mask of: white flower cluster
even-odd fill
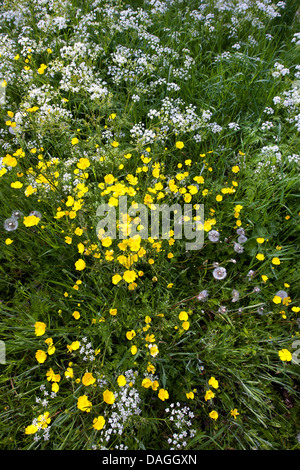
[[[67,27],[68,25],[68,21],[66,17],[64,16],[56,16],[54,17],[48,14],[46,14],[43,19],[40,20],[36,25],[40,30],[46,33],[59,31]]]
[[[198,130],[202,128],[207,128],[211,124],[206,124],[211,117],[211,111],[203,111],[201,118],[196,111],[196,106],[192,105],[185,106],[181,99],[172,99],[167,97],[162,100],[160,109],[150,109],[147,116],[152,120],[155,116],[159,121],[159,122],[169,126],[176,132],[189,132]],[[216,125],[216,123],[211,123],[213,129]]]
[[[140,415],[142,411],[139,406],[141,402],[141,399],[137,390],[134,386],[138,373],[131,369],[123,372],[127,382],[118,392],[114,392],[115,400],[113,404],[111,405],[110,410],[105,412],[104,415],[106,421],[105,426],[99,434],[99,442],[102,446],[107,445],[110,439],[118,436],[122,436],[128,422],[132,417]],[[102,380],[101,384],[102,386],[106,385],[106,381]],[[122,443],[120,447],[123,447]],[[131,422],[130,426],[132,426]]]
[[[300,88],[295,87],[290,90],[283,93],[284,101],[283,99],[282,106],[287,109],[288,115],[286,118],[286,121],[292,124],[293,122],[298,132],[300,132],[300,114],[299,110],[300,100]]]
[[[283,65],[278,62],[277,61],[274,65],[274,69],[272,72],[272,76],[276,78],[287,75],[290,73],[290,70]]]
[[[165,14],[167,11],[170,5],[174,4],[174,0],[160,1],[162,0],[147,0],[147,2],[151,7],[151,13],[154,14]]]
[[[293,39],[291,41],[292,43],[296,43],[294,44],[298,46],[299,44],[300,46],[300,31],[299,33],[295,33],[293,36]]]
[[[47,72],[50,76],[54,76],[55,74],[60,73],[61,77],[58,84],[59,89],[68,92],[78,93],[84,91],[90,94],[90,99],[102,99],[108,95],[108,90],[106,86],[106,82],[100,77],[95,67],[86,64],[85,60],[82,60],[78,65],[73,59],[71,63],[65,64],[61,59],[57,59],[52,61],[47,70]]]
[[[146,129],[144,123],[140,122],[138,124],[134,125],[130,131],[131,138],[135,140],[137,144],[141,144],[142,145],[147,144],[151,144],[155,141],[156,135],[154,131],[150,129]]]
[[[81,345],[80,350],[79,348],[79,353],[82,357],[83,361],[91,361],[91,362],[95,360],[95,351],[92,346],[91,342],[88,342],[88,339],[85,337],[83,337],[80,343]]]
[[[180,402],[175,403],[177,404],[171,403],[169,407],[165,409],[165,412],[169,414],[168,419],[169,417],[170,424],[175,428],[172,436],[168,438],[168,443],[171,447],[170,446],[170,450],[175,450],[184,449],[187,447],[189,439],[193,438],[196,434],[196,430],[192,426],[192,420],[195,416],[188,406],[183,406]]]
[[[271,19],[278,17],[282,16],[281,15],[277,9],[275,5],[272,4],[271,0],[264,0],[260,1],[258,0],[254,3],[256,3],[257,8],[263,12]],[[284,5],[284,2],[280,2],[280,6],[277,8],[281,7],[281,9]]]
[[[266,121],[262,123],[261,126],[261,130],[264,131],[269,130],[273,128],[273,122],[269,121]]]
[[[228,124],[228,128],[231,129],[235,130],[236,131],[240,129],[240,128],[239,124],[235,123],[236,122],[232,122]]]
[[[258,175],[262,172],[269,175],[271,181],[272,179],[271,177],[276,175],[276,178],[280,179],[285,175],[284,170],[282,173],[282,166],[285,165],[295,164],[299,164],[300,159],[298,154],[285,155],[281,150],[278,145],[269,145],[261,148],[260,153],[261,159],[255,164],[255,168],[253,170],[254,174],[258,174]]]
[[[270,107],[266,107],[264,110],[264,114],[265,113],[269,115],[275,114],[274,113],[274,109]]]

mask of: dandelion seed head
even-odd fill
[[[219,241],[220,236],[219,232],[215,230],[212,230],[208,232],[208,237],[210,241],[214,243]]]
[[[7,231],[13,231],[17,229],[18,227],[18,222],[16,218],[12,217],[7,219],[4,222],[4,229]]]
[[[208,296],[208,291],[206,290],[204,290],[200,292],[197,297],[198,299],[199,300],[204,301],[206,300]]]
[[[23,217],[23,213],[19,211],[15,211],[13,212],[11,217],[17,219],[19,219]]]
[[[238,239],[238,243],[240,244],[244,243],[249,239],[244,235],[240,235]]]
[[[240,297],[239,291],[238,291],[235,289],[233,289],[231,295],[232,293],[232,302],[237,302],[239,299],[239,295]]]
[[[216,268],[215,268],[213,272],[213,277],[217,280],[223,280],[227,276],[227,272],[225,268],[220,266]]]
[[[244,249],[242,245],[238,243],[235,242],[234,245],[234,251],[238,253],[243,253]]]

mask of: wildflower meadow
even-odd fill
[[[300,141],[300,12],[298,0],[2,0],[0,8],[0,406],[0,449],[16,450],[299,450],[300,340],[300,288],[299,261],[300,220],[299,185]]]

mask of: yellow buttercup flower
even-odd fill
[[[75,266],[76,270],[80,271],[84,269],[85,269],[86,265],[85,261],[83,259],[79,259],[75,264]]]
[[[84,170],[90,166],[90,160],[89,162],[88,158],[80,158],[79,162],[77,163],[77,167],[80,169]]]
[[[231,409],[230,413],[232,414],[230,415],[234,417],[235,420],[238,414],[239,416],[238,410],[236,409]]]
[[[2,159],[2,163],[8,166],[13,167],[17,166],[17,162],[18,163],[16,158],[8,154]]]
[[[65,205],[69,207],[73,206],[74,202],[74,198],[73,197],[69,195],[65,204],[67,204]]]
[[[213,377],[211,377],[208,382],[209,385],[216,389],[219,387],[218,381]]]
[[[159,391],[158,396],[159,399],[163,401],[164,401],[169,398],[169,394],[167,390],[161,388]]]
[[[142,386],[145,388],[150,388],[152,385],[152,381],[148,378],[144,378],[142,382]]]
[[[78,251],[80,254],[84,253],[85,247],[83,243],[79,243],[77,246]]]
[[[27,426],[25,430],[25,434],[29,435],[31,434],[35,434],[38,430],[39,429],[37,425],[31,425]]]
[[[26,227],[29,227],[34,226],[38,224],[40,220],[40,218],[34,215],[29,216],[25,217],[24,216],[23,222]]]
[[[50,381],[54,382],[58,382],[62,379],[61,378],[60,374],[55,374],[55,373],[51,367],[46,374],[47,380]]]
[[[147,334],[145,338],[145,340],[148,344],[148,342],[152,343],[150,342],[155,342],[155,339],[154,334]]]
[[[44,73],[46,68],[47,68],[47,65],[43,64],[41,64],[37,71],[38,71],[39,74],[43,74]]]
[[[68,367],[64,373],[65,377],[68,378],[73,378],[74,376],[73,369],[70,367]]]
[[[209,415],[212,419],[216,420],[218,419],[218,415],[217,411],[214,410],[210,412]]]
[[[103,416],[99,416],[96,418],[94,418],[93,422],[93,426],[95,430],[99,430],[103,429],[103,428],[105,424],[105,420]]]
[[[153,375],[154,374],[156,369],[155,369],[154,365],[149,362],[148,363],[147,370],[150,374],[150,371]]]
[[[110,185],[114,183],[115,179],[115,178],[112,174],[108,174],[106,175],[105,175],[104,179],[105,183]]]
[[[92,407],[92,403],[89,401],[87,396],[85,395],[83,395],[78,398],[77,405],[78,409],[82,410],[80,411],[90,412]]]
[[[288,362],[292,360],[292,354],[287,349],[283,349],[278,352],[278,353],[281,360],[284,361]]]
[[[156,380],[154,381],[153,381],[151,386],[152,390],[156,391],[158,389],[159,385],[159,384],[157,380]]]
[[[15,181],[17,182],[12,182],[11,185],[11,187],[15,189],[19,189],[23,187],[23,183],[19,182],[21,181]]]
[[[36,322],[35,325],[35,335],[37,336],[41,336],[45,333],[46,329],[46,324],[42,322]]]
[[[156,357],[158,355],[159,351],[157,345],[152,345],[149,347],[149,351],[152,357]]]
[[[207,401],[215,397],[215,393],[213,391],[209,390],[207,391],[206,392],[204,399],[205,397],[205,401]]]
[[[113,276],[112,279],[112,283],[116,285],[117,284],[122,280],[122,277],[118,274],[117,274]]]
[[[120,387],[126,386],[124,385],[127,383],[126,379],[124,375],[119,375],[117,379],[117,382]]]
[[[79,349],[80,345],[80,342],[78,341],[73,341],[71,345],[67,345],[67,348],[69,352],[72,352]]]
[[[55,353],[55,346],[54,346],[52,338],[47,338],[45,341],[45,342],[48,346],[47,354],[52,355]]]
[[[39,363],[44,363],[47,358],[47,354],[42,350],[38,350],[35,355],[36,359]]]
[[[176,142],[175,146],[177,147],[175,148],[182,149],[184,147],[184,143],[180,141],[178,141],[179,142]]]
[[[179,320],[183,321],[187,321],[189,317],[188,316],[187,312],[185,311],[181,311],[178,316]]]
[[[284,361],[288,362],[292,360],[292,355],[288,349],[280,349],[282,350],[278,351],[278,354],[281,360]]]
[[[93,376],[92,373],[90,373],[86,372],[83,377],[82,379],[82,383],[86,386],[88,386],[94,384],[96,380]]]
[[[128,331],[126,334],[126,338],[129,340],[132,340],[134,336],[135,338],[136,334],[134,330],[130,330],[132,331]]]
[[[123,278],[127,283],[131,283],[134,282],[137,277],[138,277],[135,271],[128,270],[123,273]]]
[[[115,400],[115,396],[114,393],[108,390],[105,390],[103,393],[103,399],[105,402],[105,403],[109,404],[113,404]]]
[[[101,239],[102,246],[107,247],[109,247],[112,243],[112,239],[110,237],[106,237]]]

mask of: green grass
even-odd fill
[[[0,224],[0,339],[5,346],[6,359],[0,366],[0,448],[14,450],[44,449],[59,450],[91,449],[286,450],[299,449],[299,362],[297,350],[299,339],[299,143],[299,46],[295,35],[300,27],[296,1],[287,1],[279,16],[267,12],[268,1],[262,10],[251,0],[222,10],[220,3],[185,1],[161,2],[162,13],[149,2],[86,1],[48,2],[5,2],[0,11],[0,84],[5,80],[5,103],[0,106],[0,197],[1,201]],[[185,239],[143,239],[135,246],[116,238],[107,244],[97,236],[97,207],[125,193],[130,203],[164,204],[204,204],[204,243],[201,249],[186,251]],[[23,212],[16,230],[7,232],[4,222],[16,211]],[[226,268],[226,278],[217,281],[212,274],[217,264]],[[78,408],[78,398],[86,395],[92,405],[88,412]],[[246,237],[241,254],[234,250],[242,227]],[[29,428],[47,411],[49,420],[44,427]],[[26,225],[27,217],[33,209],[41,214],[32,226]],[[107,389],[115,394],[114,404],[106,403],[102,394]],[[93,425],[98,416],[104,416],[105,427],[98,431]],[[47,326],[42,336],[34,334],[37,321]],[[276,303],[277,291],[286,291],[289,299]],[[220,238],[216,244],[210,240],[210,230],[218,230]],[[84,374],[91,373],[96,382],[85,386]],[[37,362],[36,351],[46,352],[46,362]],[[86,262],[83,270],[77,270],[75,264],[80,258]],[[204,289],[209,293],[204,302],[196,298]],[[277,62],[288,72],[275,75]],[[116,379],[125,374],[127,384],[121,387]],[[233,302],[233,289],[239,292],[238,302]],[[151,340],[158,348],[157,354],[150,350]],[[52,340],[56,351],[50,350],[46,340]],[[38,73],[41,64],[48,65],[43,74]],[[78,349],[69,350],[73,342],[79,342]],[[212,376],[219,382],[217,388],[212,387]],[[208,389],[215,397],[205,400]],[[130,340],[125,334],[133,330],[135,334]],[[52,370],[56,379],[46,380]],[[286,349],[285,361],[278,353]],[[121,282],[112,282],[118,273]],[[20,181],[20,189],[10,186]],[[74,377],[66,377],[71,367]],[[131,281],[122,275],[133,274]],[[65,26],[57,26],[65,18]]]

